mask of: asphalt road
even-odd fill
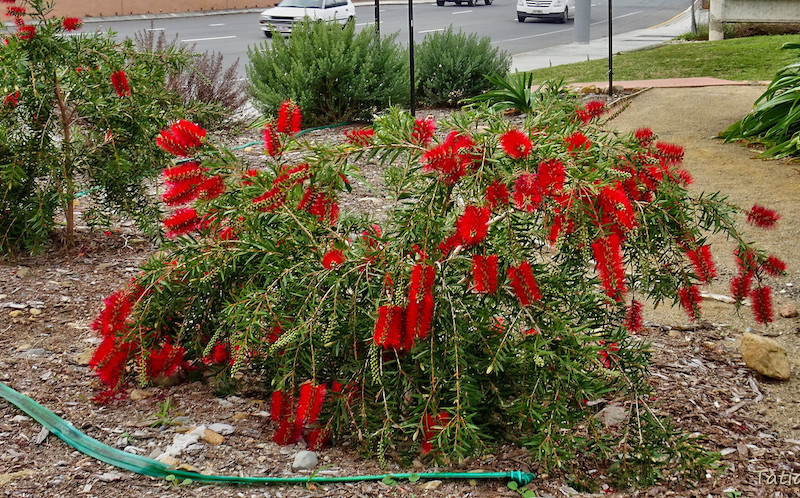
[[[415,41],[420,43],[426,34],[444,29],[448,26],[491,38],[493,44],[512,55],[532,50],[572,43],[574,39],[573,21],[564,24],[528,19],[524,24],[516,20],[516,8],[514,0],[495,0],[491,6],[481,4],[473,7],[457,6],[450,1],[443,7],[436,6],[434,2],[413,4]],[[197,51],[220,51],[227,65],[239,59],[239,73],[244,76],[248,48],[270,42],[264,36],[258,25],[259,14],[255,12],[230,14],[172,18],[112,20],[88,23],[82,30],[113,30],[120,37],[133,37],[135,33],[150,29],[162,31],[170,41],[177,36],[178,41],[194,45]],[[667,21],[688,7],[689,0],[613,0],[613,34],[645,28]],[[380,5],[381,34],[386,37],[396,32],[398,42],[408,44],[408,5]],[[592,3],[590,36],[594,39],[608,35],[608,0],[598,0]],[[374,29],[375,7],[370,5],[357,7],[357,29]]]

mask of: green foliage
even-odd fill
[[[354,22],[350,22],[342,29],[338,24],[307,20],[294,26],[291,37],[273,36],[271,44],[264,42],[260,47],[248,48],[249,62],[247,72],[251,82],[254,104],[264,115],[275,114],[281,102],[288,98],[298,103],[304,110],[306,117],[305,125],[310,126],[370,119],[373,113],[380,111],[393,104],[402,104],[408,102],[408,64],[404,52],[394,41],[394,36],[378,38],[372,30],[363,30],[356,34]]]
[[[10,28],[4,27],[3,40],[8,43],[0,52],[0,167],[0,253],[39,250],[47,240],[59,212],[66,218],[66,242],[71,245],[74,223],[74,202],[79,195],[89,208],[83,211],[85,222],[91,226],[106,224],[112,215],[122,215],[134,219],[144,231],[156,234],[160,213],[146,182],[155,177],[165,156],[153,144],[153,138],[172,116],[183,111],[178,96],[164,90],[163,83],[167,72],[180,70],[186,63],[186,56],[176,50],[157,55],[137,52],[130,41],[119,44],[111,33],[65,34],[64,18],[49,18],[45,0],[28,0],[20,3],[35,23]],[[113,74],[124,74],[127,85],[111,83]]]
[[[649,345],[634,335],[641,325],[640,300],[679,302],[693,319],[699,315],[698,285],[715,277],[706,237],[718,231],[738,241],[751,286],[763,290],[766,256],[743,241],[736,223],[743,211],[718,195],[690,195],[680,147],[654,141],[653,133],[621,134],[604,129],[598,119],[603,105],[580,107],[574,93],[556,93],[536,99],[540,106],[512,124],[505,113],[478,105],[437,124],[439,140],[433,140],[432,123],[393,108],[377,117],[373,127],[339,145],[307,143],[279,124],[263,171],[247,172],[224,151],[205,144],[193,157],[211,174],[225,176],[227,190],[216,198],[197,199],[183,224],[185,234],[167,242],[129,286],[110,297],[94,325],[104,338],[90,364],[113,390],[135,372],[146,381],[185,364],[259,373],[272,393],[271,414],[278,444],[292,444],[304,438],[312,449],[328,440],[351,445],[384,463],[389,456],[407,461],[415,457],[463,459],[486,453],[507,442],[521,445],[545,468],[569,468],[578,454],[606,463],[620,483],[645,484],[668,475],[694,477],[713,459],[694,441],[677,433],[649,407]],[[382,164],[391,206],[381,227],[365,214],[339,213],[338,198],[347,191],[358,160]],[[756,292],[752,307],[767,321],[765,297]],[[605,408],[616,413],[613,421],[597,414]],[[771,217],[762,211],[763,226]]]
[[[487,74],[504,76],[509,70],[511,59],[509,55],[492,46],[490,37],[480,37],[476,34],[467,34],[453,31],[451,26],[445,30],[434,32],[427,35],[421,44],[415,47],[415,73],[418,97],[424,104],[431,106],[455,106],[460,100],[475,96],[492,88],[492,83],[486,79]]]
[[[780,69],[766,90],[756,101],[752,110],[741,120],[732,125],[720,135],[725,141],[744,140],[761,142],[768,147],[761,155],[772,157],[800,156],[800,56],[797,61]],[[799,43],[785,45],[784,49],[799,49]]]
[[[168,396],[163,403],[158,404],[158,410],[150,417],[152,420],[150,427],[165,427],[175,425],[172,419],[171,411],[173,407],[170,399]]]
[[[541,85],[535,84],[531,73],[521,73],[517,72],[504,78],[498,75],[487,76],[488,81],[493,85],[492,89],[464,101],[469,107],[481,103],[485,103],[493,109],[497,111],[512,110],[523,113],[529,113],[538,108],[540,109],[547,106],[542,100],[553,96],[557,97],[567,91],[562,80],[558,82],[548,81]]]

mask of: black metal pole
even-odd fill
[[[375,30],[377,35],[380,36],[380,0],[375,0]]]
[[[414,34],[413,11],[413,0],[408,0],[409,22],[409,46],[410,68],[410,112],[412,116],[415,116],[415,81],[414,58]]]
[[[609,96],[613,94],[613,67],[612,30],[612,0],[608,0],[608,80],[609,84],[608,89],[608,94]]]

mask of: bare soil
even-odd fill
[[[219,446],[201,442],[180,454],[179,461],[201,471],[222,474],[289,476],[309,474],[290,470],[292,456],[300,447],[279,447],[272,443],[264,392],[256,382],[246,383],[240,394],[217,399],[208,385],[196,383],[146,389],[127,399],[101,407],[90,402],[98,386],[85,364],[97,340],[89,326],[106,296],[128,281],[154,248],[125,225],[106,234],[80,231],[76,251],[53,250],[41,256],[0,263],[0,380],[54,411],[86,433],[110,445],[147,455],[164,449],[177,433],[201,424],[224,423],[235,428]],[[800,395],[797,378],[800,353],[800,318],[779,318],[766,329],[757,325],[746,308],[737,316],[732,305],[704,299],[704,322],[692,325],[681,309],[664,306],[648,311],[645,338],[653,343],[652,383],[659,406],[686,433],[707,434],[706,448],[723,453],[721,460],[727,467],[691,487],[685,483],[668,481],[650,489],[624,492],[605,488],[598,496],[737,496],[800,496]],[[631,105],[607,125],[625,131],[649,125],[663,139],[686,147],[685,165],[694,176],[696,192],[724,191],[732,202],[747,207],[756,202],[778,210],[783,217],[776,230],[748,232],[751,238],[789,263],[788,275],[774,282],[776,308],[797,305],[800,289],[800,252],[794,250],[800,224],[800,188],[797,163],[758,160],[756,151],[737,144],[724,144],[713,137],[747,112],[764,87],[712,87],[691,89],[651,89],[631,99]],[[304,487],[177,486],[110,467],[73,450],[51,435],[40,441],[41,427],[4,401],[0,403],[0,494],[17,497],[242,496],[520,496],[502,481],[444,482],[434,489],[423,489],[420,482],[390,486],[377,482]],[[738,351],[739,338],[746,329],[776,337],[788,349],[794,378],[786,383],[763,379],[745,366]],[[521,449],[506,446],[495,455],[437,469],[420,464],[414,472],[441,470],[540,471]],[[327,448],[320,453],[320,474],[354,475],[401,471],[394,463],[385,470],[345,448]],[[713,240],[720,277],[707,291],[726,295],[734,267],[730,242]],[[539,496],[571,496],[567,471],[542,476],[529,486]],[[151,427],[153,417],[168,397],[183,425]],[[357,189],[351,204],[366,210],[381,206],[382,199],[366,189]],[[592,472],[601,483],[604,472],[581,460],[581,471]],[[371,181],[381,176],[376,166],[366,167],[362,174]],[[244,149],[241,155],[258,160],[260,151]]]

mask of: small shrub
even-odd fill
[[[475,96],[494,87],[485,77],[489,75],[505,76],[509,69],[511,60],[509,55],[492,46],[489,38],[461,32],[454,32],[450,26],[446,31],[430,33],[415,49],[415,67],[418,97],[421,102],[429,106],[455,106],[460,100]]]
[[[514,125],[504,113],[478,106],[439,124],[444,140],[434,140],[435,123],[393,108],[376,118],[373,128],[347,132],[343,145],[313,144],[294,137],[300,121],[297,107],[288,102],[265,129],[268,156],[265,170],[245,171],[222,150],[189,138],[199,148],[179,151],[196,162],[169,167],[164,173],[172,188],[195,184],[202,175],[220,175],[227,188],[214,198],[198,197],[165,221],[172,237],[128,286],[109,297],[93,326],[103,338],[90,364],[112,392],[136,374],[144,382],[187,366],[258,372],[270,390],[275,442],[286,445],[303,440],[313,449],[330,441],[346,442],[377,458],[464,458],[489,452],[507,442],[523,445],[546,468],[570,467],[577,455],[588,456],[640,484],[664,479],[667,472],[702,476],[710,459],[691,437],[676,434],[649,404],[648,345],[638,337],[643,300],[679,302],[693,320],[700,315],[699,287],[717,275],[707,236],[720,231],[739,242],[739,270],[732,289],[740,304],[749,295],[757,321],[772,321],[771,298],[764,276],[782,273],[784,264],[747,244],[736,226],[746,212],[718,195],[690,195],[681,146],[657,141],[649,129],[621,135],[600,126],[605,104],[596,100],[580,107],[573,93],[543,94],[538,108]],[[366,215],[339,212],[338,198],[348,189],[357,159],[383,163],[392,204],[385,223],[379,227]],[[756,205],[746,213],[748,222],[766,228],[774,227],[778,214]],[[604,402],[617,414],[613,422],[596,417]]]
[[[218,52],[195,53],[196,44],[184,47],[179,46],[177,34],[172,40],[168,40],[164,32],[150,29],[134,34],[134,42],[139,50],[153,54],[173,53],[179,50],[190,53],[190,64],[179,70],[168,72],[166,79],[166,87],[180,96],[184,104],[188,106],[195,102],[202,102],[208,104],[203,115],[185,116],[212,130],[222,130],[239,127],[242,120],[237,116],[249,99],[247,82],[239,78],[237,71],[239,63],[238,59],[228,67],[224,67],[222,54]]]
[[[336,23],[306,21],[294,27],[291,37],[286,39],[279,35],[273,36],[271,45],[266,43],[257,48],[248,48],[249,63],[247,70],[251,83],[255,107],[266,115],[275,114],[282,101],[289,97],[305,110],[307,126],[371,119],[373,114],[393,104],[408,103],[408,64],[403,51],[394,41],[394,36],[378,38],[372,30],[363,30],[356,35],[354,22],[349,22],[343,29]]]

